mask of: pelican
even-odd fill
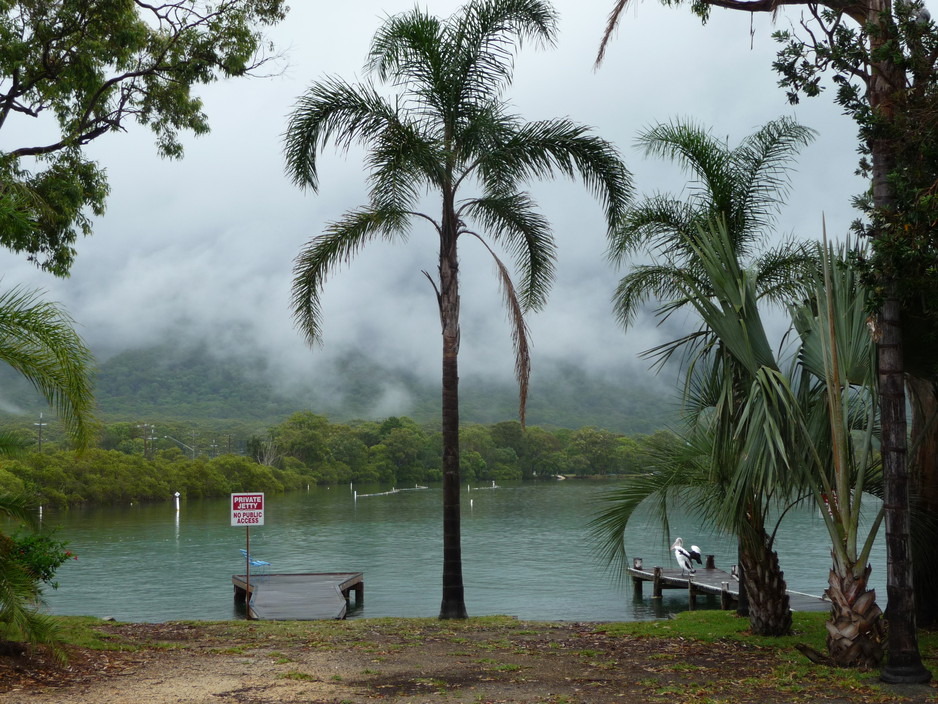
[[[682,577],[685,573],[694,574],[696,570],[692,567],[691,554],[683,546],[683,539],[678,536],[671,547],[675,558],[682,571]]]
[[[691,560],[697,562],[697,564],[702,565],[702,552],[700,548],[696,545],[692,545],[689,552]]]

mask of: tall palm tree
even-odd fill
[[[642,250],[656,257],[654,263],[634,266],[618,285],[613,301],[619,321],[628,328],[643,304],[652,298],[661,302],[656,314],[664,319],[685,306],[700,309],[699,297],[711,301],[718,286],[731,271],[736,277],[728,285],[752,287],[752,307],[758,299],[784,303],[801,290],[798,283],[817,260],[806,246],[788,242],[758,254],[770,234],[789,185],[789,163],[800,148],[811,141],[814,132],[784,117],[768,123],[733,149],[690,121],[656,125],[638,138],[647,154],[674,159],[695,178],[687,201],[663,194],[652,195],[628,210],[611,243],[611,254],[619,262]],[[705,324],[696,330],[649,351],[662,363],[681,350],[691,361],[685,392],[688,410],[708,411],[708,422],[718,437],[711,450],[710,480],[725,491],[738,486],[742,446],[736,433],[742,411],[743,385],[751,382],[735,360],[723,350],[718,333]],[[774,532],[769,530],[768,515],[773,495],[765,485],[741,488],[732,512],[723,515],[740,541],[740,556],[754,630],[766,634],[786,634],[791,624],[784,580],[772,545]],[[722,272],[709,268],[701,257],[702,246],[718,246],[728,268]],[[771,355],[767,341],[760,339],[760,353]],[[720,241],[712,240],[718,222]],[[746,314],[758,316],[755,307]]]
[[[289,121],[285,139],[286,166],[296,185],[317,190],[317,154],[331,139],[344,149],[359,141],[369,149],[369,203],[342,216],[303,249],[295,261],[293,289],[294,316],[311,344],[321,337],[320,294],[328,274],[374,238],[401,239],[415,219],[431,226],[439,241],[437,276],[424,272],[436,291],[442,331],[443,537],[443,593],[440,618],[466,617],[461,564],[459,471],[458,358],[460,330],[458,242],[468,236],[478,239],[493,256],[512,325],[523,422],[530,362],[523,313],[543,306],[553,276],[554,244],[548,222],[537,211],[532,197],[520,187],[529,179],[577,174],[602,201],[610,231],[617,228],[630,194],[630,177],[614,147],[568,119],[526,122],[510,112],[501,95],[511,82],[514,50],[526,39],[549,45],[556,35],[556,13],[544,0],[473,0],[452,16],[442,20],[417,9],[389,18],[373,38],[364,72],[399,91],[391,100],[379,93],[371,82],[354,84],[332,77],[314,84],[300,99]],[[505,247],[514,258],[522,280],[516,289],[505,264],[495,254],[493,245]],[[438,218],[419,210],[420,198],[427,191],[441,198]]]

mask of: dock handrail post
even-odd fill
[[[643,580],[639,577],[633,574],[633,590],[636,595],[641,596],[643,591]],[[643,561],[641,557],[633,557],[633,570],[641,570],[643,567]]]
[[[706,556],[706,560],[705,569],[711,570],[715,569],[715,556],[711,554]]]
[[[732,602],[732,597],[729,590],[729,582],[723,581],[721,584],[721,592],[720,596],[721,600],[721,610],[730,610]]]
[[[661,571],[661,567],[657,565],[654,569],[653,588],[653,598],[662,598]]]
[[[692,575],[688,577],[688,607],[689,611],[695,611],[696,607],[696,595],[697,591],[695,585],[693,581],[693,577]]]

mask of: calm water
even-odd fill
[[[235,617],[230,575],[243,570],[244,528],[230,527],[229,499],[183,502],[177,513],[174,503],[44,512],[44,526],[56,526],[80,559],[64,564],[58,574],[59,590],[47,590],[48,607],[53,613],[110,616],[126,621],[158,621],[184,619],[226,619]],[[507,614],[534,620],[641,620],[663,617],[686,607],[686,595],[676,591],[660,602],[633,597],[630,584],[617,582],[590,552],[586,527],[595,508],[596,496],[611,489],[612,483],[570,481],[539,483],[507,483],[495,489],[463,491],[463,555],[467,605],[470,615]],[[441,593],[441,491],[439,487],[355,500],[348,486],[267,497],[265,525],[250,531],[253,555],[273,563],[273,572],[363,571],[366,585],[364,607],[351,617],[437,616]],[[821,595],[831,560],[824,527],[815,513],[806,509],[786,520],[786,528],[778,540],[780,556],[791,589]],[[670,565],[669,544],[655,523],[635,518],[626,539],[631,555],[643,557],[646,565]],[[672,533],[715,555],[718,568],[736,563],[734,542],[706,533],[677,515],[672,519]],[[884,550],[881,540],[873,557],[875,585],[884,602]],[[356,487],[361,494],[383,488]]]

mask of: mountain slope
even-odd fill
[[[125,351],[99,364],[95,390],[102,420],[229,419],[272,425],[297,410],[309,410],[339,420],[407,415],[420,422],[433,422],[440,416],[439,383],[423,380],[412,370],[384,366],[360,353],[349,354],[338,364],[315,377],[295,380],[287,391],[268,380],[273,377],[265,360],[218,360],[205,349],[164,347]],[[611,379],[591,375],[571,364],[536,370],[529,393],[527,419],[530,425],[576,428],[594,426],[628,434],[649,433],[673,423],[675,406],[671,392],[631,383],[629,379]],[[466,375],[460,384],[462,422],[492,423],[518,418],[517,389],[514,385]],[[0,373],[2,399],[24,414],[37,414],[45,407],[29,386],[8,369]]]

